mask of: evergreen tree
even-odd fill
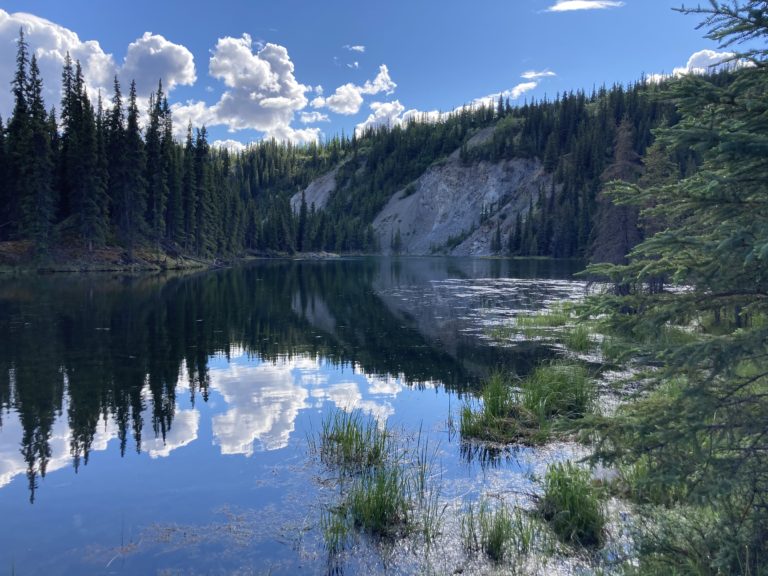
[[[298,251],[301,252],[307,249],[308,225],[308,208],[304,191],[301,192],[301,200],[298,218],[297,235],[297,239],[296,243]]]
[[[186,251],[192,251],[195,245],[197,222],[197,190],[196,167],[196,152],[192,134],[192,126],[190,121],[187,130],[186,144],[184,149],[183,160],[182,194],[184,221],[184,246]]]
[[[595,236],[592,247],[591,262],[625,263],[628,252],[642,239],[638,224],[638,212],[635,207],[626,205],[616,205],[608,198],[601,194],[598,203],[598,219]],[[616,180],[631,182],[637,181],[642,170],[640,156],[634,151],[634,131],[629,117],[623,117],[616,133],[613,162],[605,169],[601,177],[602,181],[606,183]]]
[[[171,161],[167,149],[163,146],[165,118],[163,105],[164,97],[162,87],[162,82],[160,82],[156,93],[150,95],[149,124],[146,131],[145,146],[145,178],[147,185],[147,205],[146,220],[149,226],[151,239],[155,245],[156,250],[160,251],[160,242],[165,236],[166,209],[168,194],[168,170]]]
[[[124,112],[120,86],[117,76],[114,76],[114,92],[106,130],[106,150],[108,174],[107,190],[110,203],[111,222],[118,232],[118,237],[122,242],[128,238],[126,216],[124,209],[128,204],[130,192],[127,188],[126,130]]]
[[[10,229],[9,213],[12,200],[10,192],[8,169],[8,154],[6,148],[6,142],[5,127],[3,123],[2,117],[0,117],[0,241],[6,240],[6,235]]]
[[[32,181],[30,177],[32,153],[32,134],[28,101],[28,68],[29,64],[28,49],[23,30],[20,30],[17,44],[16,69],[12,84],[12,89],[14,100],[14,106],[11,118],[8,125],[8,133],[7,144],[9,152],[9,167],[8,174],[9,178],[10,202],[6,212],[8,235],[12,237],[17,232],[22,233],[21,224],[21,212],[20,199],[28,198],[34,195],[29,186]]]
[[[142,139],[139,124],[139,112],[137,107],[135,81],[130,86],[127,122],[125,137],[125,164],[123,194],[119,201],[117,208],[120,234],[131,258],[136,243],[141,237],[146,229],[146,222],[144,218],[146,211],[146,192],[144,143]]]
[[[196,134],[194,165],[196,187],[195,192],[196,203],[195,212],[196,217],[195,228],[195,251],[200,256],[214,256],[215,238],[215,228],[213,199],[212,195],[209,156],[210,150],[207,140],[207,129],[203,126]]]
[[[742,3],[711,1],[708,7],[683,11],[704,16],[709,37],[726,46],[750,39],[754,47],[736,56],[755,63],[728,74],[728,83],[717,76],[688,75],[670,85],[669,93],[682,117],[680,122],[659,132],[660,142],[670,150],[695,151],[701,160],[697,169],[680,180],[646,186],[615,184],[612,192],[617,201],[644,209],[645,216],[670,224],[636,247],[627,266],[593,266],[590,270],[631,288],[626,295],[600,297],[593,312],[604,314],[609,328],[618,334],[633,334],[639,343],[639,360],[648,366],[642,397],[600,428],[599,458],[642,468],[643,515],[650,520],[639,533],[640,573],[764,574],[768,548],[768,322],[768,187],[768,156],[766,150],[768,95],[768,24],[765,1],[751,0]],[[666,277],[678,290],[658,290],[656,279]]]
[[[53,174],[53,162],[47,112],[42,96],[42,81],[35,54],[30,60],[29,79],[27,90],[27,100],[29,108],[30,143],[32,156],[28,160],[30,166],[25,176],[29,179],[25,186],[26,196],[20,198],[21,204],[22,225],[25,232],[34,242],[38,253],[45,253],[48,249],[52,223],[54,219]]]
[[[184,237],[184,207],[182,189],[183,151],[181,147],[175,145],[173,137],[173,124],[171,111],[166,97],[163,101],[163,116],[164,120],[161,157],[167,176],[168,202],[167,208],[166,235],[167,239],[178,246],[182,244]]]

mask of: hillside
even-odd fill
[[[583,257],[614,261],[643,238],[645,225],[634,211],[616,207],[600,194],[604,182],[617,178],[632,181],[665,177],[677,179],[695,171],[698,159],[692,150],[651,147],[654,128],[675,125],[679,112],[665,97],[668,82],[638,84],[558,95],[555,99],[514,106],[500,99],[495,106],[464,107],[435,121],[413,119],[404,125],[370,128],[363,134],[300,146],[263,140],[236,154],[209,146],[205,127],[189,132],[185,143],[172,140],[173,116],[160,86],[153,96],[148,125],[141,130],[134,90],[125,106],[117,83],[110,105],[90,103],[79,68],[69,60],[62,76],[67,80],[60,118],[47,114],[34,66],[26,67],[25,44],[21,41],[15,112],[5,127],[0,125],[0,242],[30,242],[30,259],[45,264],[62,246],[78,247],[86,261],[107,247],[128,265],[143,252],[212,261],[248,255],[318,251],[382,253]],[[710,78],[714,85],[730,82],[728,73]]]

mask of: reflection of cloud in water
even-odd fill
[[[330,402],[345,410],[360,409],[383,421],[394,414],[394,406],[382,398],[394,398],[403,388],[402,379],[389,376],[366,376],[359,373],[356,378],[331,383],[330,372],[338,371],[338,367],[327,366],[319,359],[309,356],[282,359],[273,364],[253,364],[247,359],[236,359],[225,368],[211,370],[211,387],[221,393],[229,407],[227,412],[213,417],[214,440],[221,448],[222,453],[252,455],[255,449],[274,450],[287,446],[300,410],[312,407],[321,407],[323,403]],[[360,368],[354,367],[353,374]]]
[[[213,434],[223,454],[242,454],[249,456],[253,453],[255,441],[259,441],[263,449],[270,450],[281,448],[287,445],[298,411],[305,406],[309,391],[294,380],[293,370],[297,367],[295,362],[282,361],[275,364],[263,364],[252,366],[245,366],[232,363],[225,369],[210,370],[211,387],[221,393],[230,408],[227,412],[213,417]]]
[[[180,409],[177,406],[171,428],[163,442],[162,436],[155,438],[151,423],[151,408],[145,409],[142,414],[144,423],[142,434],[142,451],[147,453],[152,458],[167,457],[173,450],[188,445],[197,438],[200,413],[195,409]],[[20,449],[23,429],[18,418],[4,418],[2,432],[0,436],[0,487],[9,484],[15,476],[26,474],[27,466]],[[51,454],[46,466],[46,475],[66,467],[72,464],[71,444],[73,440],[67,417],[60,417],[55,420],[48,440]],[[89,448],[90,453],[105,451],[110,441],[118,437],[118,426],[112,418],[100,420],[96,427]],[[142,392],[145,403],[148,407],[151,395],[147,386]],[[67,414],[70,408],[66,396],[62,413]]]
[[[151,423],[145,415],[145,429],[142,435],[142,451],[147,452],[151,458],[166,457],[174,450],[187,445],[197,439],[200,416],[199,411],[195,409],[187,410],[181,410],[177,408],[173,420],[171,428],[166,434],[165,440],[161,437],[152,437]]]
[[[7,485],[18,475],[24,475],[28,469],[20,450],[23,431],[20,421],[14,418],[8,418],[3,421],[2,435],[0,433],[0,487]],[[46,474],[65,468],[72,463],[71,446],[72,436],[66,418],[57,418],[53,425],[49,439],[50,455],[46,467]],[[117,426],[111,419],[106,422],[99,422],[90,448],[91,452],[106,450],[109,441],[117,436]],[[65,402],[64,413],[68,410]]]

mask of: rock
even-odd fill
[[[391,253],[391,242],[399,228],[403,254],[425,255],[437,252],[459,255],[491,255],[491,242],[498,222],[501,231],[502,243],[506,241],[514,226],[517,213],[526,214],[531,201],[535,204],[539,194],[550,189],[552,182],[539,161],[534,159],[513,159],[492,163],[484,161],[467,165],[460,160],[458,150],[448,158],[428,168],[423,175],[403,189],[395,193],[373,222],[383,254]],[[489,134],[482,131],[472,139],[475,146],[490,138]],[[481,223],[481,216],[485,212],[486,218]]]

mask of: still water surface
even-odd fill
[[[324,414],[335,408],[362,410],[386,421],[405,438],[421,429],[437,449],[442,496],[450,518],[465,500],[491,494],[512,498],[531,489],[530,474],[568,453],[570,447],[513,450],[489,467],[464,456],[455,425],[462,402],[492,370],[502,367],[523,374],[556,351],[530,341],[502,348],[485,336],[489,326],[583,293],[584,285],[571,279],[577,263],[464,259],[347,259],[318,262],[265,261],[232,269],[179,276],[59,276],[0,280],[0,574],[322,574],[330,571],[319,528],[320,511],[339,494],[329,472],[307,452],[307,437],[317,431]],[[396,546],[383,555],[363,543],[334,570],[338,573],[409,572],[423,568],[425,555],[415,544]],[[437,572],[461,566],[462,560],[448,521],[443,549],[430,561]]]

